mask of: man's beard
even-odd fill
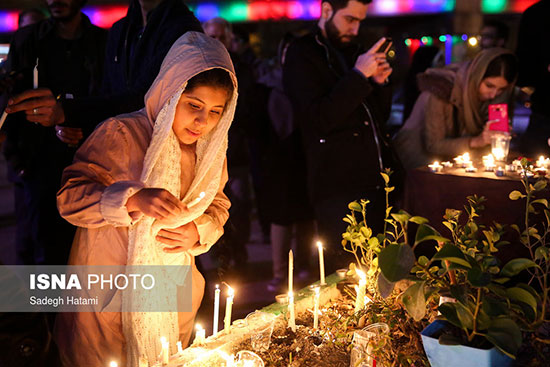
[[[339,49],[343,49],[353,44],[356,38],[355,36],[346,36],[346,40],[344,41],[341,36],[340,32],[334,24],[332,16],[325,24],[325,30],[327,35],[327,39],[330,41],[333,46]]]
[[[50,13],[51,14],[53,19],[60,22],[65,22],[71,20],[79,13],[81,5],[84,2],[79,0],[80,1],[75,1],[71,2],[68,6],[68,13],[66,13],[66,15],[61,16],[57,15],[56,17],[50,8],[50,7],[54,7],[60,5],[64,7],[68,4],[55,2],[48,6]]]

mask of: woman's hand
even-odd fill
[[[171,246],[171,248],[164,248],[163,251],[167,253],[174,253],[186,251],[194,247],[199,241],[199,234],[194,221],[173,229],[164,229],[160,230],[156,238],[156,240],[167,245]]]
[[[155,188],[144,188],[139,191],[128,199],[126,205],[128,212],[140,212],[147,216],[160,220],[167,219],[180,214],[187,209],[181,202],[181,201],[165,189]]]
[[[479,148],[484,147],[491,144],[491,136],[493,135],[493,131],[489,130],[490,123],[486,124],[482,133],[475,137],[471,138],[469,145],[470,145],[470,148]]]

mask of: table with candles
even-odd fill
[[[426,167],[422,167],[408,171],[405,183],[402,207],[410,214],[427,218],[432,226],[444,236],[449,236],[449,230],[442,224],[446,208],[464,211],[468,196],[476,195],[485,197],[484,210],[480,213],[479,224],[490,225],[495,222],[508,225],[517,224],[522,227],[524,222],[525,214],[525,200],[512,201],[509,197],[510,192],[517,190],[524,193],[524,188],[521,180],[524,174],[531,178],[534,173],[524,171],[518,159],[508,161],[498,160],[495,155],[491,154],[473,159],[468,152],[448,162],[434,162]],[[544,176],[550,167],[550,158],[540,157],[533,161],[533,168],[537,175]],[[503,260],[509,259],[513,256],[517,256],[519,252],[523,253],[524,249],[513,244],[501,249],[499,257]],[[430,244],[419,248],[418,253],[431,252]],[[547,190],[543,195],[548,198]],[[465,221],[465,212],[461,217]]]

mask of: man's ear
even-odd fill
[[[330,19],[332,17],[333,13],[333,8],[331,4],[325,1],[323,1],[321,5],[321,19],[322,19],[326,21]]]

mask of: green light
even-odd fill
[[[447,38],[445,35],[441,35],[440,37],[439,35],[439,41],[442,42],[446,42]]]
[[[421,41],[423,44],[427,44],[428,40],[428,37],[424,36],[422,38],[421,36]]]
[[[481,8],[483,13],[498,13],[502,12],[506,9],[508,4],[508,0],[482,0]]]
[[[232,3],[226,6],[223,6],[220,12],[220,16],[230,22],[235,22],[246,21],[248,18],[248,4],[245,2],[235,2],[237,3]]]
[[[427,38],[427,40],[426,45],[430,46],[433,45],[433,38],[429,36],[425,38]]]
[[[413,44],[412,43],[411,39],[407,38],[405,41],[405,45],[408,47],[409,47]]]

